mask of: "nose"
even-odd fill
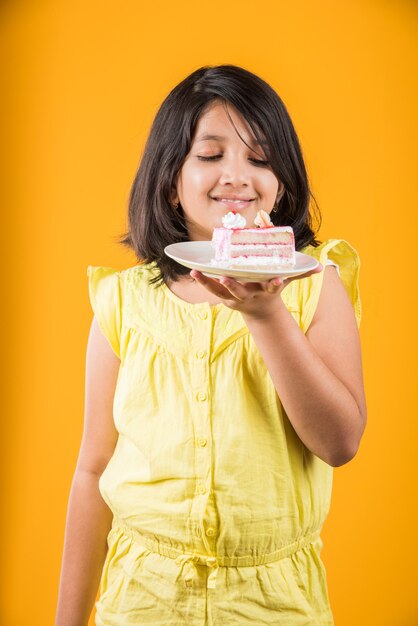
[[[247,185],[250,183],[251,173],[248,162],[244,159],[244,160],[237,157],[231,157],[227,159],[223,159],[221,175],[220,174],[219,183],[224,185],[229,184],[236,186]]]

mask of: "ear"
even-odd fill
[[[179,199],[176,188],[174,186],[172,189],[171,199],[171,203],[174,204],[179,203]]]
[[[283,181],[279,181],[279,185],[277,194],[276,199],[276,203],[279,202],[283,195],[285,191],[285,188],[283,183],[281,182]]]

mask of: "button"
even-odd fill
[[[205,447],[207,444],[207,440],[205,438],[201,437],[200,436],[197,440],[197,445],[200,447]]]
[[[198,314],[200,318],[200,319],[204,320],[207,319],[208,315],[207,311],[201,310],[201,312],[200,310]]]
[[[198,484],[196,490],[198,494],[202,495],[206,492],[206,488],[204,484]]]
[[[215,535],[215,530],[212,528],[207,528],[206,531],[206,535],[210,537]]]
[[[206,355],[206,351],[202,350],[200,350],[196,353],[196,357],[199,359],[201,359],[205,357]]]
[[[198,400],[202,402],[204,402],[207,398],[207,394],[204,392],[199,392],[197,395]]]

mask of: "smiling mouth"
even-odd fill
[[[214,200],[224,205],[234,207],[240,209],[238,208],[243,208],[249,204],[251,202],[255,200],[254,198],[233,199],[227,198],[211,198]]]

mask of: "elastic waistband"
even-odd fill
[[[216,585],[216,577],[219,567],[243,567],[263,565],[274,562],[287,557],[303,548],[316,540],[320,535],[320,529],[305,535],[297,540],[275,551],[261,555],[228,556],[216,555],[207,555],[194,552],[185,552],[163,543],[145,536],[119,519],[114,516],[112,525],[112,529],[119,529],[125,534],[129,536],[136,542],[150,551],[175,560],[178,565],[182,567],[186,565],[193,566],[197,564],[206,566],[212,569],[208,579],[208,588],[214,588]],[[186,580],[186,585],[190,587],[190,582],[193,576],[189,576]]]

